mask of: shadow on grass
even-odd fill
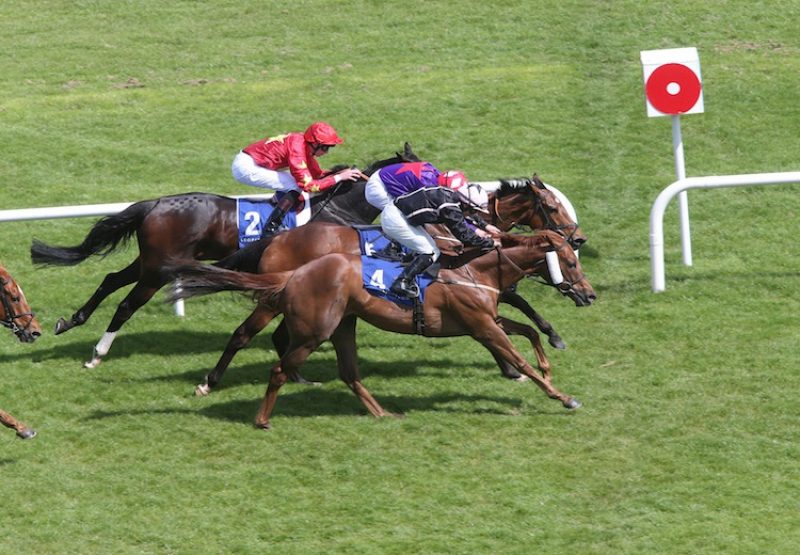
[[[512,416],[521,412],[524,399],[497,395],[468,395],[454,393],[426,396],[381,396],[378,400],[385,409],[394,413],[423,412],[457,414],[482,414],[502,416]],[[323,416],[368,416],[368,412],[349,391],[331,391],[305,386],[295,385],[282,388],[273,416],[284,417],[307,418]],[[221,421],[252,423],[260,403],[259,398],[251,400],[233,400],[195,409],[189,408],[138,409],[111,411],[95,411],[84,420],[99,420],[124,416],[194,414]],[[540,407],[525,407],[525,414],[556,415],[568,415],[572,413],[564,409],[555,401],[542,397]],[[531,393],[542,394],[537,389]]]
[[[435,359],[427,356],[423,359],[402,359],[389,361],[378,359],[359,357],[359,368],[362,379],[374,376],[389,379],[417,376],[423,367],[425,375],[445,379],[457,378],[464,364],[445,357]],[[225,388],[258,383],[266,385],[270,371],[278,359],[276,353],[264,351],[263,361],[237,366],[235,359],[224,375],[214,391],[218,391]],[[307,361],[299,370],[303,377],[310,381],[326,383],[339,380],[336,360],[312,360]],[[213,368],[215,359],[206,366],[177,373],[168,373],[141,378],[141,382],[171,382],[180,381],[197,385]],[[486,360],[470,365],[471,369],[486,370],[485,375],[501,379],[499,371],[487,353]],[[316,353],[330,351],[332,357],[333,349],[330,344],[325,344]]]

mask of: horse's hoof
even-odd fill
[[[527,378],[514,369],[510,368],[501,370],[501,375],[506,378],[511,380],[518,381],[525,381],[525,379],[520,380],[520,378]]]
[[[34,430],[30,428],[26,428],[26,429],[17,432],[17,436],[22,439],[30,439],[34,438],[37,434],[38,433]]]
[[[200,384],[196,386],[195,392],[195,396],[201,397],[204,396],[208,396],[210,393],[211,389],[209,385],[207,384]]]
[[[263,423],[255,422],[254,426],[258,429],[264,430],[267,431],[271,430],[272,427],[270,423],[268,422]]]
[[[298,374],[294,374],[296,375],[290,376],[290,380],[295,383],[303,385],[314,386],[320,386],[322,382],[311,381],[307,380],[302,376]]]
[[[54,333],[56,335],[63,333],[71,329],[73,326],[62,317],[56,323]]]
[[[560,336],[553,334],[555,335],[549,336],[548,341],[550,345],[559,350],[566,350],[566,345]]]
[[[99,366],[102,361],[103,360],[99,357],[95,356],[92,360],[84,362],[83,366],[87,369],[93,369]]]
[[[576,399],[572,398],[569,399],[563,402],[563,406],[568,409],[576,409],[581,407],[582,405],[583,404]]]

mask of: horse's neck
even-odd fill
[[[529,209],[530,201],[521,193],[515,193],[496,198],[491,204],[495,221],[494,225],[504,231],[507,231],[523,219]]]
[[[371,224],[381,212],[369,204],[366,200],[364,193],[366,182],[362,181],[356,181],[345,192],[336,194],[329,198],[323,197],[317,197],[321,200],[316,202],[312,201],[312,213],[315,221],[334,223],[344,225]],[[321,209],[316,207],[321,205]]]
[[[506,289],[519,281],[524,277],[531,274],[533,269],[544,262],[544,252],[529,245],[518,245],[510,248],[505,248],[500,252],[496,250],[489,252],[472,261],[468,265],[473,274],[482,276],[486,282],[501,291]]]

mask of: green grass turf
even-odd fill
[[[707,113],[682,118],[688,176],[797,170],[799,143],[797,1],[741,2],[440,1],[393,3],[363,0],[276,2],[41,1],[0,3],[0,209],[137,200],[193,190],[238,194],[253,192],[233,181],[228,170],[234,153],[250,141],[325,118],[346,138],[323,162],[363,164],[395,152],[405,141],[442,168],[460,168],[476,181],[536,172],[568,195],[590,240],[580,259],[600,298],[594,307],[579,310],[552,291],[527,282],[520,289],[566,338],[568,351],[549,350],[558,387],[585,403],[570,414],[533,386],[503,381],[485,350],[468,338],[430,340],[389,334],[359,324],[360,362],[365,384],[389,410],[405,412],[405,419],[373,420],[336,376],[334,351],[326,345],[311,357],[303,373],[324,383],[315,389],[289,384],[282,390],[268,434],[251,426],[275,354],[265,349],[272,326],[236,358],[220,389],[207,398],[193,398],[193,387],[212,368],[230,333],[251,310],[248,300],[226,294],[189,301],[185,320],[176,319],[160,294],[124,327],[105,362],[95,370],[81,369],[124,293],[113,295],[85,326],[55,337],[51,326],[86,301],[107,272],[119,270],[134,257],[135,248],[71,268],[34,269],[27,253],[33,237],[64,245],[80,242],[93,218],[0,224],[0,259],[22,283],[47,332],[33,345],[18,344],[8,333],[0,345],[1,405],[40,431],[34,441],[20,442],[8,429],[0,437],[3,553],[487,553],[708,554],[795,553],[798,542],[798,380],[797,185],[690,192],[694,267],[682,266],[674,202],[666,213],[666,293],[650,293],[648,213],[657,193],[674,179],[669,118],[646,118],[639,51],[695,45],[700,53]]]

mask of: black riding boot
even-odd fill
[[[413,260],[405,267],[394,283],[390,286],[390,291],[396,295],[409,298],[415,298],[419,296],[419,289],[415,281],[415,277],[429,267],[433,261],[433,255],[429,254],[417,254]]]
[[[284,217],[288,211],[294,207],[301,194],[298,190],[290,190],[281,196],[272,212],[263,226],[261,238],[275,234],[282,223]]]

